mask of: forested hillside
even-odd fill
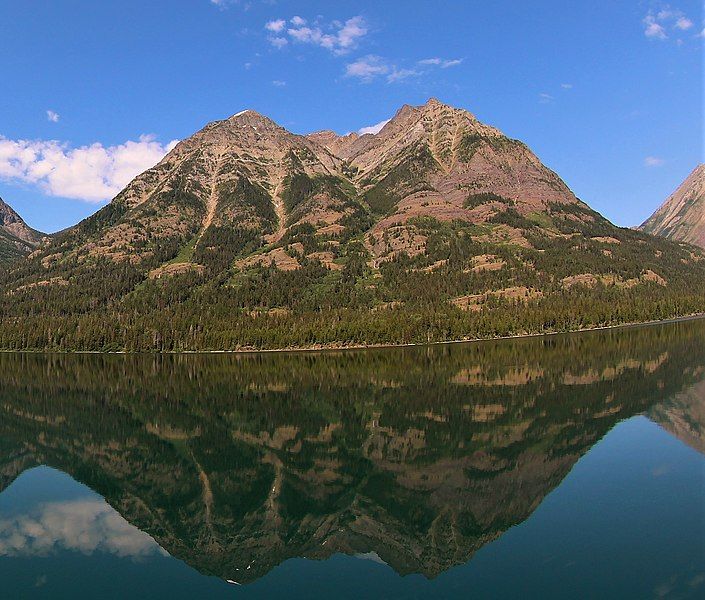
[[[252,110],[209,124],[128,185],[107,207],[59,236],[0,276],[0,348],[16,349],[180,351],[423,342],[564,330],[669,317],[705,311],[705,251],[613,225],[584,203],[523,144],[482,123],[469,113],[432,100],[420,107],[406,106],[376,135],[338,137],[330,131],[299,137]]]

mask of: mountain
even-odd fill
[[[43,238],[44,235],[29,227],[13,209],[0,198],[0,266],[7,264],[23,256],[27,255],[37,247]]]
[[[21,473],[41,463],[63,471],[101,494],[125,519],[154,538],[167,552],[205,573],[247,584],[289,558],[304,556],[321,560],[338,553],[373,554],[401,574],[422,573],[428,578],[470,560],[475,552],[530,516],[586,452],[620,421],[652,409],[658,402],[687,396],[703,382],[705,320],[661,326],[487,343],[345,352],[240,355],[130,356],[73,355],[50,353],[0,353],[3,400],[0,406],[0,493]],[[693,404],[682,404],[679,413],[684,422],[690,421]]]
[[[690,243],[705,248],[705,164],[700,164],[665,202],[646,222],[641,225],[640,229],[651,234],[665,237],[677,241]]]
[[[698,384],[674,396],[667,401],[655,407],[647,413],[649,418],[660,425],[666,430],[686,444],[705,455],[705,380]]]
[[[705,253],[611,224],[585,204],[522,143],[477,120],[471,113],[431,100],[421,107],[403,106],[378,134],[338,136],[330,131],[303,136],[293,134],[251,109],[210,124],[175,147],[158,165],[135,178],[109,205],[67,231],[0,278],[0,346],[85,349],[222,349],[432,341],[557,330],[701,312],[705,306]]]

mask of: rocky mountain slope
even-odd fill
[[[693,170],[691,174],[652,216],[646,222],[641,225],[640,229],[651,234],[665,237],[677,241],[690,243],[705,248],[705,164],[701,164]]]
[[[0,266],[27,255],[39,245],[44,235],[29,227],[13,209],[0,198]]]
[[[318,344],[423,341],[573,327],[688,313],[704,308],[705,290],[691,284],[705,279],[705,253],[613,225],[582,202],[523,144],[484,124],[468,112],[431,100],[421,107],[404,106],[376,135],[293,134],[250,109],[209,125],[175,147],[159,164],[137,177],[104,209],[62,234],[0,280],[0,313],[5,308],[13,323],[0,345],[31,344],[23,333],[40,302],[43,319],[31,328],[37,346],[60,343],[92,348],[97,344],[119,347],[274,347]],[[65,328],[67,314],[83,322],[82,332],[101,330],[102,341],[79,340]],[[100,319],[119,325],[117,330],[92,324]]]
[[[657,423],[670,433],[688,445],[705,455],[705,380],[672,397],[668,401],[658,405],[648,413],[649,418]]]

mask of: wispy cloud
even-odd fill
[[[539,103],[544,104],[548,104],[553,102],[555,98],[550,94],[543,92],[539,94]]]
[[[288,41],[285,37],[279,36],[273,36],[268,38],[269,41],[275,48],[280,49],[288,45]]]
[[[644,30],[644,34],[648,39],[663,41],[669,39],[669,31],[678,33],[691,29],[694,25],[693,21],[686,16],[681,10],[672,8],[670,5],[663,5],[657,9],[651,9],[642,20]]]
[[[654,156],[647,156],[644,160],[644,165],[649,168],[660,167],[665,164],[665,160],[662,158]]]
[[[392,119],[388,119],[380,122],[374,125],[363,127],[356,132],[360,135],[371,134],[376,134]]]
[[[644,28],[644,33],[647,38],[653,39],[664,40],[668,38],[664,26],[657,21],[656,17],[652,14],[648,14],[643,20]]]
[[[401,68],[381,57],[376,55],[368,55],[346,65],[345,77],[355,78],[364,83],[369,83],[377,79],[383,77],[389,83],[395,83],[413,77],[420,75],[421,73],[415,69]]]
[[[346,65],[345,77],[353,77],[365,83],[382,78],[388,83],[394,83],[413,78],[422,76],[437,68],[445,69],[459,65],[463,62],[463,58],[451,59],[446,59],[438,57],[427,58],[416,62],[413,68],[401,66],[389,60],[377,55],[368,55]]]
[[[56,112],[52,110],[47,110],[46,113],[47,118],[50,122],[57,123],[60,119],[60,115]]]
[[[302,17],[297,15],[288,20],[282,19],[277,19],[267,22],[264,27],[272,34],[268,39],[272,45],[279,49],[291,42],[316,46],[326,49],[338,55],[345,54],[356,48],[359,42],[368,32],[368,26],[362,16],[355,16],[343,22],[335,21],[324,23],[317,19],[312,24]]]
[[[573,89],[573,87],[574,87],[572,83],[562,83],[561,86],[562,89],[567,90]]]
[[[286,86],[286,82],[282,80],[273,80],[272,83],[275,87],[282,87]]]
[[[283,19],[278,19],[267,22],[265,25],[265,30],[276,33],[280,33],[285,30],[286,25],[286,21]]]
[[[419,71],[412,69],[398,69],[393,67],[391,71],[387,77],[387,81],[390,83],[398,82],[399,81],[420,75]]]
[[[390,73],[391,68],[382,57],[374,55],[368,55],[346,65],[345,75],[348,77],[353,77],[365,82],[369,82],[378,77],[386,75]]]
[[[437,57],[432,57],[434,58],[429,58],[418,61],[417,65],[424,66],[438,66],[441,68],[447,68],[460,65],[463,61],[463,59],[444,59]]]
[[[104,146],[100,143],[74,148],[55,140],[12,140],[0,136],[0,180],[35,185],[47,195],[76,199],[91,202],[98,202],[111,199],[137,175],[156,164],[177,144],[176,140],[165,145],[157,141],[153,136],[143,135],[136,141],[130,141],[114,146]]]
[[[679,17],[674,24],[676,28],[684,31],[688,30],[693,27],[693,22],[686,17]]]
[[[240,5],[242,9],[246,11],[251,8],[251,2],[247,1],[242,3],[241,0],[210,0],[210,3],[215,6],[222,10],[224,10],[234,5]]]

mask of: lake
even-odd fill
[[[556,598],[701,598],[705,593],[705,319],[542,338],[378,350],[238,355],[137,356],[0,354],[0,596],[10,598]]]

